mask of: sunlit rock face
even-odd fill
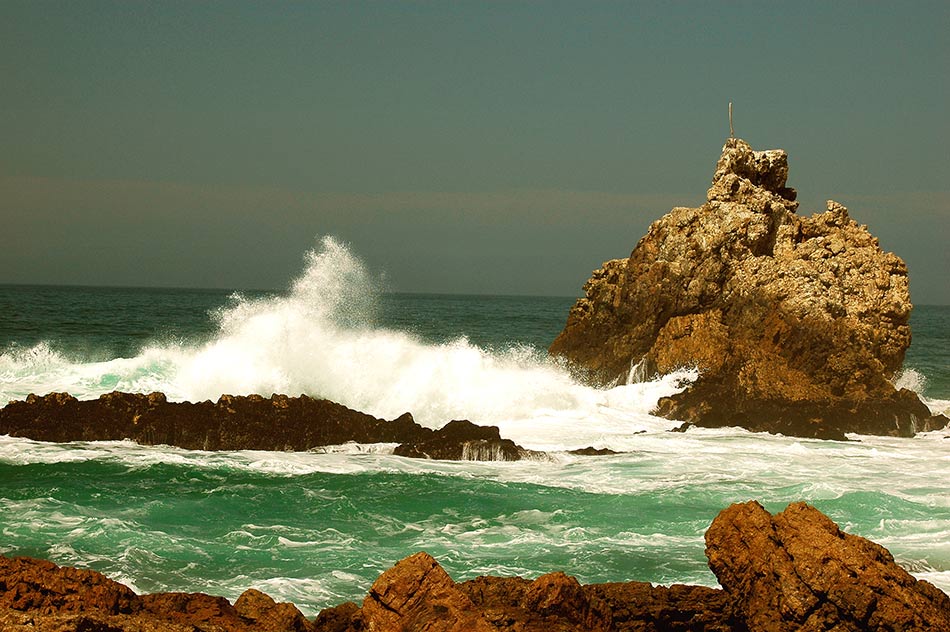
[[[682,393],[660,401],[657,413],[701,426],[735,426],[801,436],[843,438],[845,432],[909,436],[921,430],[944,426],[946,418],[933,416],[913,392],[895,390],[890,381],[900,369],[912,336],[908,322],[911,310],[906,266],[898,256],[883,251],[867,227],[854,222],[843,205],[829,201],[825,212],[808,217],[797,215],[796,191],[786,186],[788,161],[784,150],[755,151],[743,140],[730,137],[723,148],[705,204],[697,208],[677,207],[655,222],[627,259],[610,260],[594,272],[569,314],[566,326],[549,351],[565,358],[600,382],[622,381],[639,362],[640,373],[667,373],[682,367],[698,367],[701,377]]]

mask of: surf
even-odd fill
[[[281,394],[319,396],[388,420],[410,411],[420,424],[436,428],[455,418],[499,426],[503,435],[532,449],[559,450],[588,446],[626,449],[635,433],[668,430],[676,423],[648,415],[658,398],[675,393],[696,376],[689,371],[603,389],[585,385],[541,350],[519,343],[492,350],[476,345],[463,335],[437,344],[407,332],[378,326],[375,319],[382,283],[344,243],[326,236],[305,257],[304,269],[284,294],[257,298],[236,294],[207,316],[213,321],[213,335],[199,342],[162,342],[147,344],[133,357],[91,362],[65,356],[46,343],[0,355],[0,396],[6,400],[64,390],[83,400],[115,390],[134,392],[163,391],[171,401],[216,399],[222,394]]]

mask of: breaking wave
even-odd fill
[[[673,423],[647,414],[659,398],[676,392],[696,374],[688,372],[602,390],[577,382],[566,369],[529,345],[489,351],[462,337],[440,344],[428,343],[407,332],[376,327],[372,323],[379,289],[365,265],[341,243],[328,237],[306,256],[306,266],[286,295],[256,299],[233,295],[228,305],[212,313],[217,330],[209,340],[199,343],[157,344],[144,347],[134,357],[92,362],[67,358],[46,344],[0,354],[0,398],[6,400],[63,390],[85,400],[113,390],[140,392],[162,391],[172,400],[216,399],[222,394],[303,394],[326,398],[383,418],[393,418],[408,411],[422,424],[437,428],[453,418],[500,426],[505,437],[538,449],[566,449],[590,445],[623,449],[634,433],[669,429]]]

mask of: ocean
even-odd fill
[[[422,461],[392,456],[392,445],[348,445],[308,453],[204,452],[112,442],[48,444],[0,435],[0,554],[31,556],[97,570],[141,592],[198,591],[234,598],[252,586],[313,616],[322,608],[362,597],[378,574],[420,549],[434,555],[457,581],[484,574],[533,576],[562,569],[585,583],[630,580],[717,585],[704,557],[703,533],[717,513],[731,503],[757,499],[773,512],[798,499],[810,502],[849,531],[883,544],[912,573],[950,592],[950,432],[939,431],[908,439],[855,436],[848,442],[796,439],[731,429],[666,432],[679,423],[648,414],[658,398],[683,388],[696,375],[689,371],[643,382],[596,389],[578,382],[544,351],[563,326],[574,298],[392,294],[346,246],[327,238],[307,257],[301,274],[282,292],[131,288],[0,286],[0,402],[61,390],[88,399],[113,390],[166,393],[170,399],[195,401],[230,394],[306,393],[389,419],[409,410],[419,423],[435,428],[454,418],[499,426],[503,435],[528,448],[546,451],[548,458],[512,463]],[[950,307],[916,306],[911,319],[914,339],[898,382],[917,391],[935,412],[950,412]],[[566,450],[587,446],[613,448],[622,454],[598,457],[569,455]]]

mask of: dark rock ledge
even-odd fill
[[[665,587],[638,581],[585,585],[563,572],[553,572],[531,580],[515,577],[481,577],[456,584],[433,558],[422,551],[399,562],[376,579],[361,605],[349,602],[322,611],[313,621],[306,618],[292,604],[278,603],[256,589],[246,591],[232,604],[224,598],[197,593],[161,593],[140,595],[96,572],[57,566],[47,561],[0,556],[0,629],[11,632],[310,632],[563,632],[584,631],[611,632],[748,631],[777,632],[833,630],[837,632],[950,630],[950,597],[926,581],[916,580],[896,564],[886,549],[868,540],[841,532],[831,520],[805,503],[794,503],[773,517],[755,501],[723,509],[706,532],[706,556],[723,589],[681,585]]]
[[[418,458],[514,461],[539,455],[500,437],[496,426],[479,426],[468,421],[451,421],[438,431],[420,426],[408,412],[391,421],[386,421],[327,400],[279,395],[267,398],[257,395],[241,396],[223,395],[215,402],[169,402],[163,393],[140,394],[112,392],[93,400],[79,400],[66,393],[51,393],[42,397],[31,395],[24,400],[12,401],[0,410],[0,434],[52,442],[121,440],[128,439],[143,445],[167,445],[196,450],[250,450],[303,451],[350,442],[365,443],[398,443],[395,454]]]

